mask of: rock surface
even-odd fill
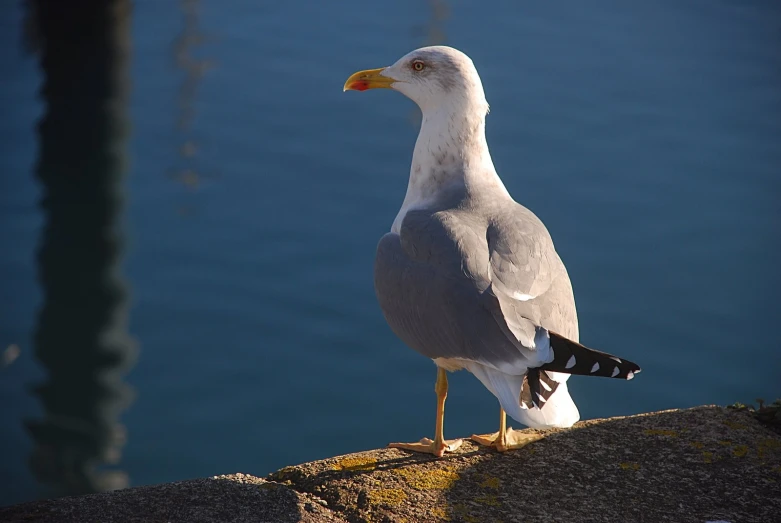
[[[298,522],[584,522],[691,522],[724,521],[742,523],[781,521],[781,437],[747,413],[718,407],[699,407],[627,417],[579,422],[573,429],[543,431],[547,437],[522,449],[502,454],[467,443],[458,452],[440,459],[387,448],[283,468],[264,479],[240,474],[128,489],[115,492],[29,503],[0,509],[0,521],[17,522]]]

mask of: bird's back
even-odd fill
[[[493,219],[501,219],[503,215],[510,213],[520,217],[519,221],[528,227],[530,235],[546,239],[539,244],[547,246],[548,266],[552,272],[550,286],[545,292],[525,302],[518,306],[524,315],[545,329],[556,332],[574,341],[578,341],[579,337],[578,321],[572,285],[566,267],[555,249],[550,235],[544,224],[532,211],[520,204],[512,200],[496,210]]]
[[[497,314],[513,314],[514,324],[525,330],[525,341],[534,339],[536,326],[541,326],[577,341],[578,329],[573,293],[566,269],[553,248],[547,229],[531,211],[508,198],[478,200],[461,191],[455,190],[445,194],[428,208],[409,212],[398,235],[391,233],[384,236],[378,246],[375,268],[375,286],[380,305],[390,326],[398,336],[414,349],[431,358],[471,357],[478,359],[487,352],[509,357],[517,353],[516,340],[497,323]],[[545,291],[527,300],[510,299],[496,287],[491,269],[494,259],[492,248],[508,248],[503,254],[519,278],[539,278]]]

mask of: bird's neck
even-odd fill
[[[462,189],[466,194],[484,191],[510,196],[496,173],[488,148],[485,135],[485,116],[487,104],[469,110],[451,110],[446,106],[423,112],[423,118],[413,155],[408,186],[404,201],[391,230],[398,233],[407,210],[425,208],[436,203],[439,195],[445,190]]]

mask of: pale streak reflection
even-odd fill
[[[196,159],[201,147],[193,130],[193,124],[195,117],[195,106],[201,80],[213,66],[213,61],[201,56],[201,49],[204,43],[208,43],[209,37],[200,29],[199,0],[180,0],[179,6],[182,14],[183,24],[182,30],[172,43],[172,54],[176,68],[183,73],[183,80],[179,90],[177,100],[176,129],[179,141],[178,152],[181,164],[171,169],[170,176],[175,180],[192,189],[196,189],[204,178],[204,173],[198,169]],[[183,214],[189,213],[185,207],[179,210]]]
[[[423,28],[414,28],[412,32],[418,32],[414,29],[421,29],[423,40],[422,46],[443,45],[446,43],[446,34],[444,28],[444,24],[450,13],[450,8],[445,0],[428,0],[431,11],[431,15],[428,24]],[[415,107],[410,114],[410,121],[414,128],[419,128],[421,124],[421,112]]]

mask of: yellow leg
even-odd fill
[[[500,419],[499,430],[497,433],[481,435],[474,435],[469,439],[483,445],[495,447],[499,452],[521,448],[534,441],[538,441],[544,437],[539,434],[525,434],[506,427],[506,412],[500,407]]]
[[[424,438],[416,443],[389,443],[389,447],[419,452],[430,453],[438,457],[442,457],[445,452],[452,452],[461,446],[464,440],[445,440],[443,427],[444,421],[444,410],[448,387],[446,371],[442,368],[438,368],[437,380],[435,386],[435,391],[437,395],[437,409],[435,431],[435,439]]]

